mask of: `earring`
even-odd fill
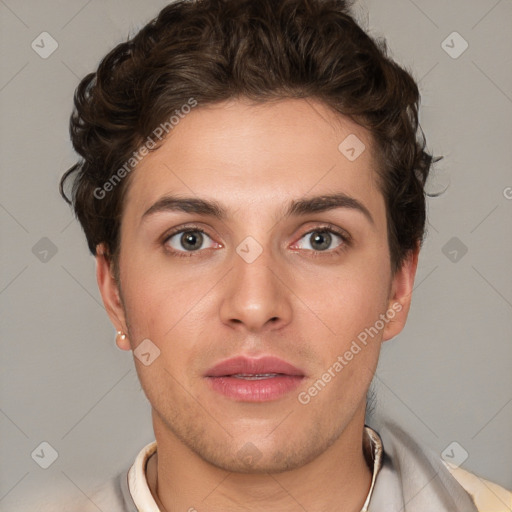
[[[123,342],[126,338],[126,335],[121,331],[117,331],[116,339],[117,338],[119,337]]]

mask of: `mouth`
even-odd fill
[[[291,364],[278,358],[267,356],[256,359],[242,356],[226,360],[216,365],[206,372],[204,376],[212,390],[234,401],[249,402],[266,402],[280,399],[298,387],[305,377],[304,372]]]
[[[285,374],[273,373],[267,373],[265,374],[235,374],[230,376],[232,377],[247,380],[260,380],[272,378]]]

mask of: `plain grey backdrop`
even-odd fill
[[[1,315],[0,502],[1,511],[34,510],[29,503],[88,493],[95,486],[130,465],[141,447],[153,439],[150,408],[137,379],[131,352],[119,351],[114,342],[115,332],[106,315],[96,285],[94,259],[89,253],[80,227],[58,193],[58,178],[76,161],[68,137],[68,121],[78,80],[95,68],[105,53],[154,17],[167,1],[105,0],[0,0],[1,51],[0,98],[0,148],[1,176],[0,209],[1,249],[0,304]],[[421,254],[411,313],[405,331],[384,346],[375,381],[377,401],[375,414],[387,414],[406,426],[414,436],[440,453],[454,453],[464,468],[511,489],[512,485],[512,271],[512,1],[370,0],[356,3],[354,10],[361,24],[375,37],[386,37],[391,55],[410,70],[419,83],[422,95],[421,122],[431,151],[443,157],[427,187],[431,193],[446,191],[428,202],[428,235]]]

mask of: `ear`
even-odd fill
[[[104,244],[99,244],[96,248],[96,274],[99,290],[107,313],[116,330],[127,334],[127,328],[124,310],[120,297],[118,286],[114,274],[111,260],[107,257]],[[119,348],[123,350],[131,350],[129,340],[127,336],[123,339],[118,335],[116,342]]]
[[[396,272],[392,279],[390,297],[388,304],[388,311],[386,314],[390,320],[385,327],[382,340],[386,341],[398,335],[404,328],[408,315],[412,298],[412,294],[417,267],[420,247],[418,243],[415,249],[410,251],[404,260],[401,266]]]

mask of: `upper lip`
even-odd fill
[[[292,364],[273,356],[267,356],[256,358],[252,358],[244,356],[238,356],[220,362],[208,370],[205,375],[207,377],[218,377],[239,374],[282,374],[294,376],[304,376],[303,372]]]

